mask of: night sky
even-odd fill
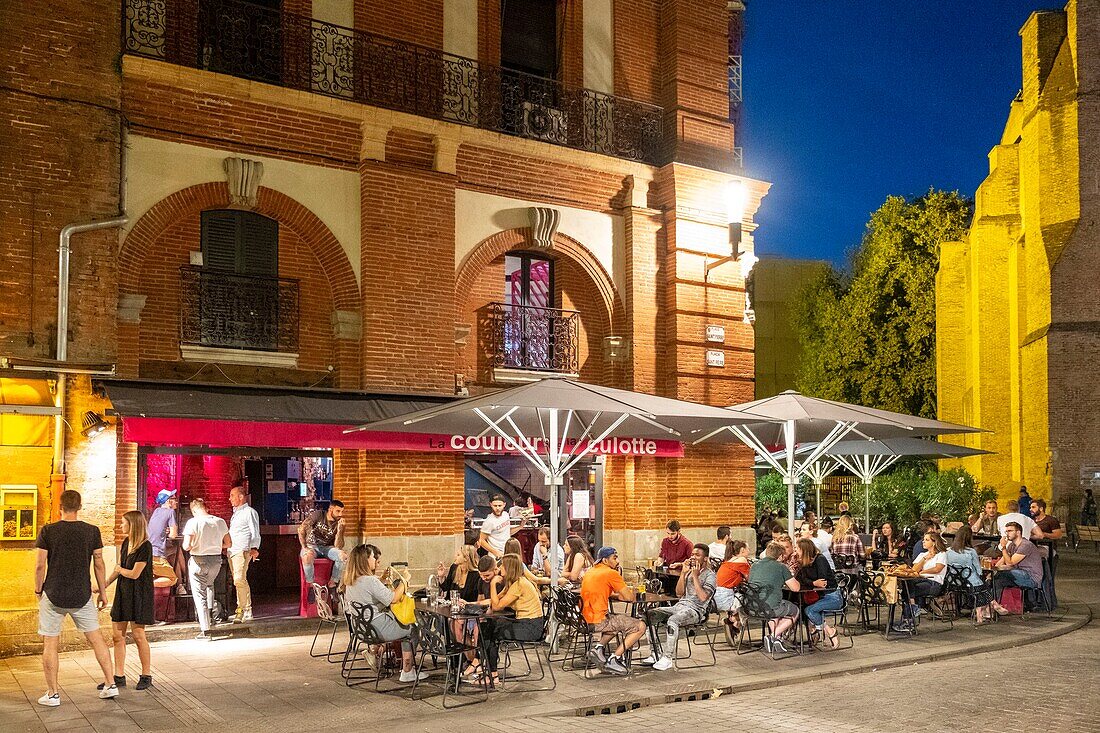
[[[830,260],[841,265],[858,242],[870,213],[890,194],[919,195],[932,186],[971,195],[988,171],[987,153],[999,140],[1011,102],[1021,85],[1019,30],[1033,10],[1063,7],[1059,0],[850,0],[748,0],[744,56],[745,102],[738,145],[743,145],[747,174],[774,183],[757,216],[756,253]]]

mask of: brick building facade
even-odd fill
[[[1019,484],[1026,484],[1032,496],[1056,500],[1075,517],[1083,489],[1100,481],[1100,378],[1100,314],[1095,273],[1100,262],[1100,243],[1095,222],[1100,208],[1100,101],[1097,94],[1100,74],[1100,4],[1094,0],[1071,0],[1064,10],[1034,13],[1021,30],[1023,82],[1019,96],[1013,101],[1003,135],[990,154],[990,174],[977,190],[975,218],[964,242],[943,242],[937,282],[937,360],[940,419],[984,426],[992,431],[965,437],[968,444],[995,452],[963,462],[982,482],[999,488],[1003,502],[1016,497]]]
[[[258,386],[410,400],[473,393],[546,371],[576,373],[583,380],[715,404],[753,399],[753,331],[745,317],[745,271],[729,258],[729,189],[739,185],[745,201],[740,249],[752,256],[753,217],[769,184],[745,178],[736,167],[727,80],[729,14],[744,7],[721,0],[552,0],[554,67],[541,76],[517,66],[514,36],[547,31],[514,25],[495,0],[437,0],[412,6],[387,0],[300,0],[254,4],[230,0],[189,0],[74,3],[58,0],[47,7],[7,5],[0,13],[4,27],[21,29],[1,43],[0,125],[9,132],[0,156],[0,245],[4,294],[0,301],[0,351],[19,378],[66,379],[65,474],[39,461],[24,482],[40,486],[39,513],[45,519],[62,485],[80,490],[109,543],[121,513],[146,504],[147,446],[123,439],[128,416],[116,408],[99,372],[146,384],[225,384],[247,395]],[[464,455],[313,446],[332,449],[332,492],[347,503],[353,537],[367,537],[418,569],[450,556],[463,528]],[[747,449],[705,446],[678,458],[608,457],[603,464],[603,535],[631,558],[653,557],[666,519],[677,516],[693,538],[710,541],[716,525],[752,522],[753,474]],[[68,362],[89,366],[87,375],[27,371],[56,357],[57,237],[64,225],[121,215],[125,226],[73,236]],[[6,544],[0,614],[27,619],[29,543]],[[538,305],[508,300],[506,269],[516,264],[553,271]],[[109,432],[90,442],[78,427],[87,410],[108,416]],[[263,275],[251,269],[260,231],[276,232]],[[558,225],[536,243],[532,209],[553,210]],[[521,311],[538,323],[536,337],[510,330]],[[214,265],[237,242],[235,274]],[[725,343],[706,343],[707,325],[725,326]],[[724,351],[724,367],[708,366],[707,351]],[[522,298],[544,281],[528,272]],[[508,352],[518,337],[522,357]]]

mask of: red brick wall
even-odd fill
[[[506,196],[556,203],[600,211],[608,210],[623,187],[622,176],[615,174],[549,160],[508,154],[509,153],[464,144],[459,150],[457,161],[458,187]]]
[[[415,167],[429,170],[433,168],[435,144],[431,135],[414,131],[395,129],[389,131],[386,144],[385,157],[386,162],[395,165]]]
[[[658,0],[615,0],[613,10],[614,82],[614,94],[652,104],[659,104],[659,76],[657,43],[658,23]]]
[[[196,87],[204,81],[222,80],[226,77],[208,72],[185,70],[187,83],[172,86],[127,76],[123,106],[134,131],[149,137],[182,142],[234,152],[261,155],[344,169],[354,169],[359,158],[359,123],[335,117],[319,115],[203,91]]]
[[[367,161],[360,166],[361,192],[363,327],[362,383],[364,388],[424,391],[451,394],[454,389],[454,189],[453,176]]]
[[[359,30],[442,50],[443,42],[443,0],[423,0],[414,4],[392,0],[354,0],[354,27]]]
[[[361,452],[359,459],[359,483],[360,511],[365,520],[363,531],[368,536],[442,535],[460,533],[463,527],[464,485],[463,455],[447,453],[371,452]]]

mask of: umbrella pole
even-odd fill
[[[794,525],[795,515],[795,484],[797,480],[795,474],[795,424],[793,420],[788,420],[785,425],[784,435],[786,444],[787,461],[786,466],[786,481],[788,490],[787,503],[788,525],[788,532],[793,541],[795,537]]]
[[[815,484],[816,496],[816,501],[815,505],[818,518],[822,517],[821,508],[821,483]]]

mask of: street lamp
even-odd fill
[[[729,236],[730,254],[705,264],[705,279],[709,278],[709,272],[716,267],[739,259],[742,254],[740,247],[742,240],[742,226],[748,195],[748,191],[742,180],[735,180],[728,181],[724,193],[724,197],[726,205]]]
[[[100,415],[93,411],[86,411],[82,417],[82,428],[81,432],[83,436],[89,439],[93,439],[106,430],[110,426]]]

